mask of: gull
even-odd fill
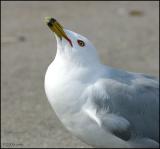
[[[142,73],[136,73],[115,68],[102,64],[95,48],[91,42],[85,37],[79,34],[64,28],[62,26],[58,21],[51,17],[46,17],[45,19],[48,26],[54,32],[57,43],[57,52],[53,61],[49,66],[46,73],[44,83],[46,95],[51,106],[54,110],[56,114],[67,130],[84,142],[94,147],[105,148],[136,148],[143,147],[141,148],[151,147],[158,148],[159,146],[159,79]]]

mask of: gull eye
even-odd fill
[[[85,45],[84,41],[80,40],[77,40],[77,44],[78,42],[79,46],[84,47]]]

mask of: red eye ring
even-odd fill
[[[80,40],[77,40],[77,44],[78,42],[79,46],[84,47],[85,45],[84,41]]]

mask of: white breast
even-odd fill
[[[48,67],[45,77],[45,91],[48,99],[52,107],[58,116],[61,117],[65,114],[70,114],[73,112],[78,110],[78,108],[77,107],[81,108],[82,101],[80,101],[80,97],[83,91],[85,84],[84,83],[79,81],[79,80],[72,77],[73,76],[72,73],[74,72],[67,71],[67,69],[63,67],[63,69],[59,64],[59,67],[53,63]],[[75,106],[78,104],[79,106]],[[75,70],[75,72],[74,75],[76,72]]]

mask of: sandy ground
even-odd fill
[[[56,42],[53,35],[43,21],[45,16],[53,16],[68,29],[75,31],[84,35],[94,43],[103,62],[108,65],[133,71],[146,73],[157,76],[159,75],[159,67],[158,63],[159,59],[159,7],[158,2],[37,2],[4,2],[3,0],[1,7],[1,47],[1,100],[1,137],[2,147],[89,147],[70,134],[61,124],[48,102],[44,90],[44,78],[47,67],[55,57],[56,49]]]

